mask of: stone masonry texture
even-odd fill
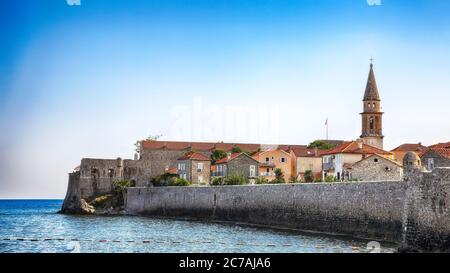
[[[128,188],[126,210],[130,214],[157,216],[184,217],[249,223],[267,226],[316,231],[377,239],[396,242],[401,240],[402,211],[406,190],[406,182],[393,182],[335,183],[271,185],[202,187]]]

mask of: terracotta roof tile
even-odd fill
[[[234,146],[239,147],[242,151],[247,152],[253,152],[263,148],[266,145],[256,144],[239,143],[207,142],[188,142],[168,141],[144,140],[141,143],[143,150],[157,150],[161,149],[174,150],[188,150],[190,149],[203,152],[215,150],[222,150],[227,152],[231,151]],[[298,148],[307,147],[304,145],[275,145],[286,151],[287,151],[291,148]]]
[[[209,161],[210,159],[205,155],[200,153],[194,152],[192,152],[192,151],[185,154],[177,160],[194,160],[205,161]]]
[[[408,144],[403,144],[392,150],[391,152],[406,152],[410,151],[417,152],[422,152],[422,151],[427,149],[427,147],[422,145],[421,143],[415,144],[410,144],[406,143]]]
[[[177,174],[178,172],[177,168],[175,167],[171,167],[173,168],[168,168],[166,171],[166,173],[171,174]]]
[[[450,159],[450,148],[430,148],[429,151],[431,151],[445,158]]]
[[[343,153],[356,154],[366,154],[364,155],[373,154],[387,155],[391,154],[391,153],[363,143],[361,149],[358,144],[358,141],[347,141],[335,148],[325,152],[321,155],[326,155]]]
[[[294,153],[294,155],[297,157],[320,157],[322,151],[313,149],[303,148],[294,148],[290,150]]]
[[[450,149],[450,142],[445,142],[447,143],[440,143],[433,145],[429,146],[429,148],[443,148]]]
[[[217,161],[216,160],[216,164],[223,164],[228,162],[236,158],[242,154],[245,154],[243,153],[233,153],[235,154],[231,154],[228,158],[228,156],[224,158]]]

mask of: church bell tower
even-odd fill
[[[371,62],[370,66],[370,70],[366,87],[363,100],[363,112],[361,113],[362,121],[362,131],[361,138],[365,144],[381,149],[383,149],[383,139],[384,137],[382,131],[382,120],[383,112],[381,112],[380,99],[377,86],[373,69],[373,63]]]

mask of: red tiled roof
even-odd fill
[[[387,155],[391,153],[366,144],[362,144],[362,148],[360,148],[357,141],[347,141],[335,148],[325,152],[321,155],[327,155],[344,153],[353,154],[365,154],[363,155],[374,154]]]
[[[294,153],[294,155],[297,157],[320,157],[321,153],[323,153],[326,151],[317,150],[317,155],[315,149],[301,148],[294,148],[290,150]]]
[[[190,149],[198,151],[203,151],[222,150],[227,152],[231,151],[234,146],[239,147],[243,151],[248,152],[252,152],[262,148],[265,145],[257,144],[235,143],[227,143],[219,142],[215,143],[211,142],[188,142],[168,141],[146,140],[142,140],[141,143],[143,149],[148,150],[157,150],[161,149],[174,150],[186,150]],[[282,149],[286,151],[292,148],[302,148],[307,146],[301,145],[278,145],[279,149]]]
[[[228,156],[224,158],[217,161],[216,160],[216,164],[221,164],[226,163],[236,158],[242,154],[244,153],[233,153],[235,154],[231,154],[228,158]]]
[[[443,148],[450,149],[450,142],[445,142],[447,143],[440,143],[433,145],[429,146],[429,148]]]
[[[445,158],[450,159],[450,148],[430,148],[429,151],[431,151]]]
[[[427,147],[422,145],[423,144],[419,143],[417,144],[403,144],[392,150],[390,151],[393,152],[406,152],[410,151],[417,152],[421,152],[427,149]]]
[[[177,160],[193,160],[208,161],[211,159],[206,156],[206,155],[200,153],[194,152],[192,152],[192,151],[185,154]]]
[[[251,157],[247,154],[244,152],[240,152],[242,153],[237,153],[231,154],[228,158],[228,156],[224,158],[217,161],[216,162],[215,164],[223,164],[228,162],[232,160],[233,160],[241,155],[247,156],[251,158],[256,161],[259,161],[255,159],[256,158]]]
[[[177,168],[175,167],[173,167],[168,169],[167,168],[166,173],[171,174],[177,174],[178,172],[177,173]]]

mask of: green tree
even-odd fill
[[[276,184],[285,183],[284,173],[283,172],[280,168],[276,168],[274,171],[275,175],[275,179],[274,180],[273,179],[271,183]]]
[[[239,147],[235,145],[232,147],[232,148],[231,152],[234,153],[241,153],[242,151],[243,150]]]
[[[336,147],[336,145],[331,144],[324,141],[319,140],[315,140],[317,141],[311,142],[308,146],[308,148],[312,149],[314,148],[318,148],[320,150],[325,150],[332,149]]]
[[[213,164],[217,161],[226,157],[227,157],[227,153],[225,151],[217,149],[218,150],[214,150],[211,155],[212,164]]]
[[[314,181],[314,176],[311,170],[306,170],[304,174],[304,178],[305,182],[308,182],[309,183]]]

